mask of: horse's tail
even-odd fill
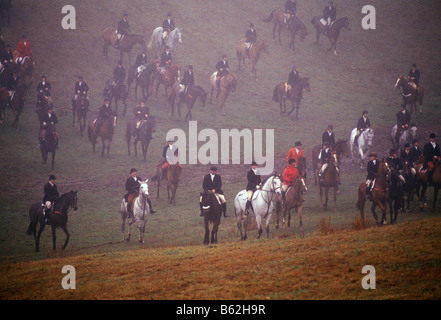
[[[92,130],[89,124],[88,129],[88,138],[91,143],[92,141]]]
[[[276,86],[273,93],[273,101],[275,102],[279,102],[278,91],[278,86]]]
[[[313,17],[311,21],[311,25],[312,23],[314,26],[315,22],[316,17]]]
[[[31,235],[36,232],[37,220],[33,218],[33,207],[31,207],[30,211],[29,209],[30,220],[31,220],[28,228],[26,232],[27,235]]]
[[[274,13],[277,9],[274,9],[271,13],[269,17],[268,18],[263,20],[264,22],[268,23],[272,21]]]

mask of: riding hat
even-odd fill
[[[410,148],[410,144],[408,143],[407,142],[404,146],[404,148]]]
[[[437,136],[433,133],[431,133],[429,137],[431,139],[435,139],[436,137]]]
[[[290,165],[297,162],[296,161],[294,158],[290,158],[288,161],[288,165],[289,163]]]
[[[375,157],[376,158],[377,157],[377,153],[375,152],[369,152],[371,153],[367,156],[371,157]]]
[[[210,171],[217,171],[218,170],[217,167],[213,166],[211,166],[210,169]]]
[[[363,114],[368,114],[368,111],[367,110],[363,110],[362,114],[365,115]]]
[[[417,139],[413,139],[412,142],[412,144],[416,144],[414,143],[419,142],[419,140]]]
[[[415,67],[416,69],[417,65],[416,64],[412,64],[412,68]]]
[[[127,17],[128,15],[129,14],[125,12],[123,15],[123,17]]]
[[[254,161],[252,161],[251,166],[257,166],[258,164]]]
[[[48,180],[56,180],[56,179],[55,175],[50,175]]]
[[[397,152],[396,150],[392,148],[391,150],[390,148],[390,152],[389,155],[391,156],[398,153]]]
[[[333,129],[333,125],[329,124],[331,125],[328,125],[328,129],[334,130]]]
[[[191,70],[193,70],[193,66],[191,65],[190,64],[187,68]]]
[[[302,143],[300,141],[296,141],[298,142],[295,142],[295,147],[300,146],[302,146]]]
[[[222,58],[228,58],[228,57],[225,53],[224,55],[223,53]]]
[[[133,168],[130,170],[130,174],[134,172],[137,172],[137,169],[135,168]]]
[[[250,23],[250,28],[253,28],[254,26],[254,24],[252,23]]]
[[[166,141],[169,142],[174,142],[174,139],[170,138]]]
[[[406,109],[406,105],[404,104],[402,104],[401,103],[400,108]]]

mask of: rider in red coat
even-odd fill
[[[291,158],[290,158],[288,164],[289,162],[289,164],[284,171],[283,176],[282,195],[282,205],[284,205],[285,201],[285,194],[288,188],[293,185],[298,175],[298,171],[296,167],[295,168],[296,163],[295,159]]]
[[[16,49],[18,52],[18,63],[21,63],[23,58],[27,56],[30,57],[32,56],[32,49],[30,44],[26,37],[26,35],[24,35],[23,34],[22,39],[18,44],[16,48]]]

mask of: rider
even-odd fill
[[[137,73],[136,74],[137,78],[141,73],[147,66],[147,54],[146,56],[147,51],[144,47],[142,50],[137,56],[134,67],[135,67]]]
[[[127,210],[130,216],[133,216],[133,205],[134,201],[139,194],[139,189],[140,185],[139,181],[143,180],[141,177],[137,176],[137,169],[133,167],[130,171],[130,176],[126,181],[125,187],[127,192],[124,197],[126,202],[127,202]],[[150,214],[152,214],[156,212],[157,211],[153,210],[151,201],[149,197],[147,195],[147,202],[150,208]]]
[[[220,82],[221,78],[229,74],[229,68],[228,57],[225,53],[224,55],[223,53],[222,60],[218,61],[215,67],[217,71],[216,83],[217,91],[218,92],[220,92]]]
[[[415,84],[416,86],[416,95],[418,95],[418,90],[420,79],[420,72],[417,68],[417,66],[416,64],[412,64],[411,69],[409,72],[408,77],[408,81]]]
[[[409,155],[409,161],[412,167],[413,169],[415,165],[419,160],[422,153],[421,147],[419,147],[419,141],[418,139],[414,139],[412,142],[412,147],[410,148]]]
[[[318,157],[318,158],[321,162],[321,168],[318,174],[319,179],[320,183],[323,183],[323,174],[327,168],[329,164],[329,161],[331,157],[331,150],[328,141],[325,141],[322,145],[322,149],[319,154]]]
[[[13,62],[13,55],[12,51],[11,46],[12,45],[8,44],[7,43],[5,51],[1,54],[1,60],[2,64],[7,65],[5,64],[9,63]]]
[[[104,100],[104,104],[100,107],[98,116],[95,125],[94,132],[97,136],[99,134],[102,124],[108,119],[112,110],[110,104],[110,99],[106,98]]]
[[[180,85],[179,96],[180,101],[187,91],[189,87],[193,87],[194,85],[194,79],[193,66],[191,65],[190,64],[187,68],[179,85],[179,87]]]
[[[336,9],[336,8],[333,3],[333,1],[328,1],[328,6],[325,7],[323,13],[323,19],[327,22],[326,29],[324,33],[326,36],[328,32],[331,25],[336,19],[337,14]]]
[[[261,188],[261,177],[258,173],[257,166],[257,164],[254,160],[251,164],[251,168],[248,172],[247,175],[247,179],[248,183],[246,188],[247,194],[247,200],[245,213],[245,217],[248,215],[251,204],[252,198],[255,191]]]
[[[401,160],[398,157],[398,153],[396,149],[390,149],[389,157],[386,158],[386,162],[390,165],[389,166],[397,171],[399,179],[401,180],[403,184],[406,182],[403,176],[402,175],[403,168]]]
[[[13,73],[12,77],[10,77],[7,83],[7,88],[9,95],[9,99],[11,99],[15,93],[19,84],[18,75],[17,71],[14,70]]]
[[[359,135],[364,131],[369,128],[370,128],[370,121],[368,117],[368,111],[363,109],[362,116],[358,121],[357,126],[357,133],[355,138],[355,142],[356,142]]]
[[[39,93],[39,97],[45,97],[51,105],[52,102],[51,93],[50,94],[51,87],[50,83],[46,81],[46,76],[42,75],[41,80],[38,84],[37,86],[37,90]]]
[[[139,106],[138,104],[138,106],[134,108],[135,117],[136,121],[135,132],[135,139],[136,139],[139,133],[139,129],[142,123],[148,120],[150,113],[150,109],[145,105],[145,101],[141,101]]]
[[[285,91],[289,98],[292,92],[292,88],[300,81],[300,78],[298,70],[298,66],[293,66],[292,69],[293,70],[289,73],[288,80],[286,83],[285,87]]]
[[[217,167],[211,166],[208,174],[204,176],[203,183],[203,188],[204,192],[213,192],[217,197],[220,200],[223,212],[224,217],[226,218],[228,217],[227,210],[227,205],[224,194],[221,188],[222,186],[222,181],[221,177],[217,172]],[[203,216],[202,207],[201,200],[202,202],[202,196],[200,199],[200,206],[201,212],[200,216]]]
[[[328,127],[327,131],[325,131],[322,135],[322,143],[323,145],[326,141],[329,145],[331,149],[332,148],[335,146],[335,136],[333,132],[333,126],[331,123]]]
[[[288,160],[288,165],[285,169],[283,173],[283,184],[281,189],[282,197],[282,206],[286,205],[285,204],[285,199],[286,191],[287,191],[289,187],[293,185],[298,175],[298,171],[296,167],[296,161],[293,157]]]
[[[295,144],[294,148],[293,148],[289,150],[287,155],[286,158],[287,163],[289,164],[289,161],[292,157],[295,161],[295,163],[298,163],[299,158],[304,158],[304,154],[302,149],[302,144],[300,141],[296,141]]]
[[[436,136],[434,133],[431,133],[429,137],[429,142],[425,145],[424,146],[423,150],[424,160],[423,169],[429,169],[428,176],[428,183],[430,186],[433,182],[432,179],[433,171],[435,166],[434,162],[440,159],[441,155],[440,146],[435,142]]]
[[[59,136],[55,126],[58,122],[57,116],[53,110],[53,106],[49,105],[47,109],[47,113],[43,114],[41,126],[43,129],[41,136],[41,139],[44,139],[46,133],[48,128],[51,128],[56,140],[56,147],[58,150],[59,146]]]
[[[160,57],[160,66],[159,64],[160,69],[160,73],[163,74],[167,68],[171,65],[172,59],[171,51],[169,46],[166,46]]]
[[[174,143],[174,139],[169,139],[168,141],[168,145],[166,145],[163,149],[162,155],[162,159],[160,163],[160,173],[159,177],[161,178],[166,171],[170,165],[170,163],[179,165],[182,169],[181,163],[180,165],[178,161],[179,159],[179,151],[177,147]]]
[[[48,219],[51,211],[53,207],[53,205],[60,197],[57,187],[55,183],[56,178],[55,175],[50,175],[48,181],[48,182],[44,187],[44,195],[43,202],[42,206],[44,207],[43,212],[43,213],[46,217],[46,223]]]
[[[254,24],[252,23],[251,22],[249,27],[250,27],[246,32],[245,36],[246,40],[245,41],[246,50],[246,54],[249,58],[250,56],[250,54],[249,53],[251,48],[257,41],[257,33],[255,29],[254,28]]]
[[[295,15],[296,11],[296,1],[291,0],[287,0],[287,1],[285,4],[284,22],[285,22],[287,30],[289,28],[289,24],[292,16]]]
[[[74,95],[74,96],[72,99],[72,107],[74,107],[76,101],[81,94],[85,96],[86,97],[87,105],[87,109],[89,105],[89,99],[87,95],[89,90],[89,88],[86,82],[84,81],[82,76],[78,76],[78,79],[75,84]]]
[[[399,111],[396,115],[397,123],[397,129],[395,137],[395,141],[397,145],[398,145],[401,132],[403,132],[408,129],[410,124],[411,118],[410,113],[406,110],[406,106],[405,104],[401,104],[400,109],[400,113]]]
[[[122,64],[122,60],[118,61],[118,66],[114,69],[113,74],[113,82],[114,88],[119,84],[123,84],[125,80],[126,76],[126,71]]]
[[[22,35],[21,41],[18,43],[16,49],[18,53],[18,57],[16,61],[17,64],[19,65],[23,63],[25,57],[32,57],[32,49],[30,44],[28,40],[27,39],[26,35]]]
[[[118,22],[117,29],[117,35],[115,43],[115,48],[119,49],[119,45],[121,40],[124,36],[129,34],[131,33],[128,20],[128,14],[126,13],[124,13],[122,19]]]
[[[168,12],[167,17],[163,22],[162,26],[163,30],[162,41],[163,46],[167,45],[166,44],[166,39],[170,32],[172,32],[175,28],[175,24],[172,18],[172,16],[170,12],[169,14]]]
[[[374,185],[373,183],[377,175],[378,170],[380,162],[377,159],[377,153],[375,152],[370,152],[369,156],[370,160],[367,164],[367,170],[368,174],[366,178],[366,201],[369,200]]]

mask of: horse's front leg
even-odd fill
[[[302,213],[303,207],[301,204],[297,209],[299,220],[299,231],[302,237],[304,235],[303,230]]]
[[[55,156],[56,152],[54,149],[52,153],[51,166],[51,170],[54,170]]]
[[[64,232],[66,235],[66,239],[63,246],[62,245],[62,250],[64,250],[67,246],[69,241],[70,235],[70,233],[69,233],[66,225],[65,225],[61,227]]]
[[[53,250],[56,250],[56,227],[54,226],[52,226],[52,234],[53,246]]]
[[[334,186],[334,212],[337,212],[337,205],[336,207],[337,199],[337,188],[338,187]]]
[[[209,227],[209,223],[207,218],[204,219],[206,219],[205,224],[205,231],[204,240],[203,244],[206,245],[210,244],[209,243],[209,233],[210,235]]]

